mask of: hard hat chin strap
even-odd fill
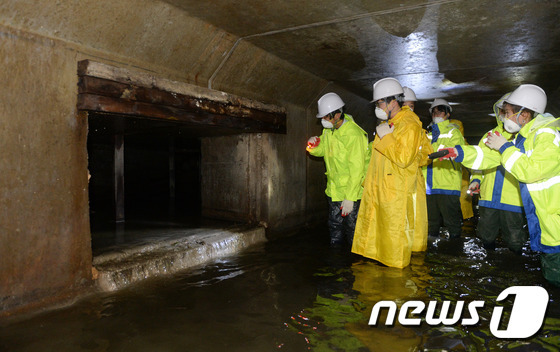
[[[397,111],[397,114],[401,109],[401,107],[399,103],[398,102],[397,98],[395,98],[390,101],[395,101],[397,102],[397,106],[399,107]],[[387,112],[388,118],[388,120],[392,118],[392,116],[391,116],[394,111],[394,109],[392,110]],[[389,103],[386,103],[387,110],[389,107]]]
[[[384,99],[386,106],[386,111],[388,118],[387,118],[388,120],[391,119],[392,111],[389,110],[389,108],[390,102],[391,102],[395,99],[391,99],[391,100],[389,103],[388,100],[387,102],[388,98],[384,98]]]
[[[524,110],[523,106],[518,113],[516,115],[516,120],[517,124],[521,126],[520,122],[519,121],[519,117]]]

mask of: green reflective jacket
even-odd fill
[[[462,168],[459,163],[449,160],[442,160],[434,159],[432,162],[423,168],[423,172],[426,183],[426,194],[430,195],[435,194],[443,194],[460,196],[461,192]],[[453,147],[464,144],[464,138],[457,125],[450,123],[448,119],[444,121],[433,125],[432,130],[428,135],[434,152],[443,148]]]
[[[487,139],[487,133],[481,139],[477,146],[457,146],[458,156],[455,161],[460,163],[464,166],[473,170],[471,181],[478,180],[480,184],[480,196],[478,204],[484,207],[522,213],[523,209],[519,183],[512,174],[506,171],[504,167],[500,164],[501,155],[498,151],[490,149],[485,143]],[[493,133],[497,131],[509,140],[512,140],[512,134],[504,130],[501,120],[498,125],[488,133]]]
[[[323,157],[326,165],[327,185],[325,193],[334,201],[339,201],[348,200],[355,201],[361,199],[363,191],[362,184],[365,176],[366,164],[365,164],[368,145],[367,133],[353,121],[352,115],[344,114],[345,122],[339,129],[324,129],[320,137],[320,144],[316,147],[307,149],[312,156]]]

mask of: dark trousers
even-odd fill
[[[543,275],[546,280],[552,284],[556,286],[560,287],[560,253],[541,253],[540,257],[541,261],[541,266]]]
[[[428,225],[428,236],[435,237],[439,236],[439,230],[442,223],[449,231],[450,238],[461,237],[462,215],[460,201],[460,196],[436,194],[434,195],[427,195]]]
[[[478,222],[477,232],[478,237],[482,239],[483,243],[486,248],[494,248],[496,240],[500,233],[502,239],[510,250],[517,253],[521,252],[523,246],[529,237],[525,226],[526,220],[524,214],[503,210],[484,207],[480,206],[479,209],[480,218]]]
[[[338,245],[345,244],[352,245],[360,202],[360,200],[354,202],[353,211],[343,218],[341,209],[342,201],[334,201],[328,196],[329,214],[328,224],[330,235],[330,241],[331,245]]]

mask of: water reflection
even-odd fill
[[[501,349],[520,351],[558,350],[560,343],[560,310],[557,303],[560,290],[547,284],[540,273],[538,256],[525,247],[522,255],[516,255],[505,249],[487,253],[476,238],[469,235],[457,240],[440,240],[430,244],[427,253],[414,253],[410,266],[402,270],[387,267],[343,251],[329,249],[327,229],[317,229],[259,246],[241,254],[172,276],[156,278],[115,293],[93,295],[68,308],[50,312],[20,322],[0,323],[0,351],[269,351],[273,350],[294,351],[312,350],[317,351],[491,351]],[[497,295],[506,288],[515,285],[541,285],[547,289],[551,298],[544,327],[533,338],[522,340],[506,340],[494,338],[489,329],[489,322]],[[399,307],[409,300],[432,301],[462,301],[484,300],[487,304],[479,312],[480,322],[473,326],[430,326],[424,322],[419,326],[385,325],[386,311],[376,326],[368,325],[372,307],[381,300],[395,301]],[[506,313],[511,301],[504,303]]]
[[[550,286],[543,280],[539,271],[538,256],[526,247],[522,256],[516,255],[504,248],[487,254],[478,239],[470,237],[455,240],[440,239],[432,243],[427,253],[414,254],[410,266],[402,270],[386,267],[378,263],[359,259],[344,269],[329,267],[320,270],[321,276],[331,278],[331,283],[322,283],[331,288],[333,282],[346,284],[336,293],[324,294],[321,289],[313,306],[302,311],[306,323],[293,317],[289,327],[303,335],[310,349],[344,351],[402,351],[421,350],[428,351],[457,350],[490,351],[504,348],[521,351],[540,351],[557,350],[560,345],[559,314],[558,306],[554,304],[558,289]],[[548,315],[541,331],[531,338],[519,340],[499,340],[490,333],[489,324],[494,306],[503,305],[505,314],[500,328],[505,329],[513,303],[512,299],[496,303],[496,297],[501,291],[510,286],[536,285],[546,286],[551,296]],[[414,316],[423,318],[423,322],[419,327],[401,326],[397,320],[394,325],[386,326],[387,310],[382,311],[376,326],[368,325],[372,307],[381,300],[395,301],[399,307],[405,302],[413,300],[425,302],[427,308],[429,301],[438,301],[435,317],[441,317],[442,301],[452,301],[448,316],[453,317],[457,301],[464,301],[466,306],[470,301],[481,300],[486,303],[478,310],[480,322],[473,326],[463,326],[459,324],[431,326],[425,322],[425,315]],[[469,318],[467,308],[463,308],[463,318]]]

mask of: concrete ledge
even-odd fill
[[[217,229],[203,229],[189,230],[185,233],[178,233],[160,240],[155,239],[151,242],[99,255],[94,258],[93,265],[98,272],[97,285],[102,291],[112,291],[120,289],[134,283],[154,276],[173,273],[202,264],[211,260],[236,253],[254,244],[266,242],[265,230],[263,227],[239,228]]]

